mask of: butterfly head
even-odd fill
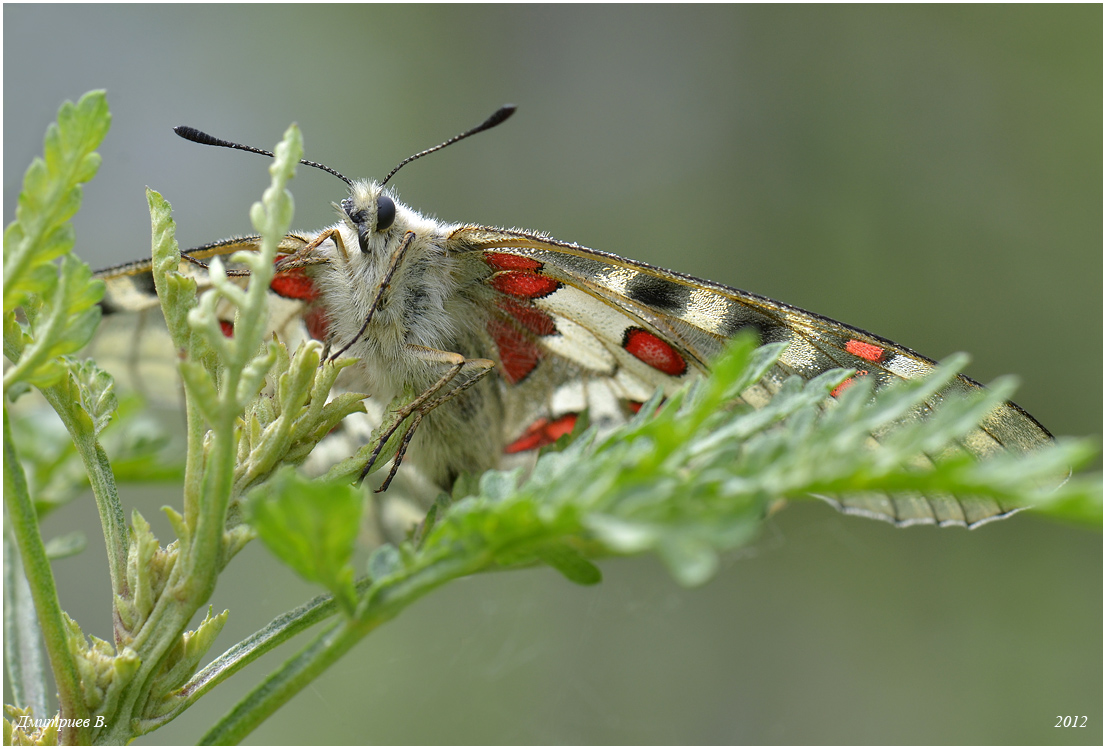
[[[410,210],[397,201],[390,191],[373,181],[354,181],[351,186],[350,193],[338,206],[339,213],[344,224],[355,233],[361,254],[369,254],[383,247],[392,235],[393,231],[401,231],[406,222],[397,218],[401,212],[405,213]]]
[[[400,162],[378,183],[370,181],[351,181],[327,167],[309,162],[313,166],[319,166],[346,181],[350,186],[350,195],[338,206],[345,224],[356,231],[361,252],[367,254],[387,241],[390,229],[402,232],[409,228],[402,220],[397,223],[397,218],[406,213],[413,218],[418,215],[400,204],[384,187],[400,169],[413,161],[502,123],[512,115],[516,109],[514,105],[508,104],[500,108],[481,124],[433,147],[416,153]]]

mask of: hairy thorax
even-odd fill
[[[458,300],[451,299],[453,261],[445,253],[437,226],[429,221],[420,227],[417,222],[400,222],[392,242],[372,246],[369,252],[360,252],[355,230],[342,224],[337,225],[345,252],[340,251],[332,239],[319,247],[319,252],[327,257],[327,263],[315,267],[315,281],[329,321],[329,342],[333,351],[349,346],[344,354],[360,359],[359,369],[364,373],[363,391],[380,398],[391,398],[406,390],[422,391],[441,375],[428,368],[425,360],[412,352],[410,345],[446,352],[455,350],[462,332],[457,325]],[[388,278],[399,241],[407,230],[414,233],[403,259]],[[375,302],[371,323],[364,325]]]

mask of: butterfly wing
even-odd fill
[[[175,367],[177,357],[162,316],[152,273],[152,260],[142,260],[114,266],[98,271],[95,275],[105,282],[105,295],[100,303],[104,318],[86,353],[127,385],[158,402],[173,403],[179,400],[179,379]],[[276,299],[273,305],[271,329],[292,346],[304,337],[305,301],[296,295],[295,273],[278,274],[273,284]],[[257,251],[260,239],[257,235],[227,239],[183,252],[178,272],[196,281],[199,293],[211,287],[206,264],[214,257],[228,258],[237,251]],[[291,255],[305,246],[310,239],[298,234],[289,234],[278,248],[278,255]],[[230,331],[233,324],[233,308],[225,307],[218,311],[225,330]],[[231,274],[235,270],[233,264],[229,264]]]
[[[789,347],[760,383],[743,393],[743,399],[755,408],[765,405],[790,375],[810,379],[832,368],[850,368],[873,381],[877,390],[895,380],[917,378],[931,372],[936,362],[882,337],[758,295],[538,235],[466,225],[449,237],[460,255],[486,267],[486,273],[473,275],[489,292],[490,304],[497,310],[488,328],[499,355],[503,379],[519,393],[515,398],[530,407],[507,409],[519,416],[513,427],[523,435],[507,448],[539,446],[571,429],[571,411],[560,414],[554,401],[560,381],[601,383],[631,408],[659,388],[670,393],[689,378],[703,374],[731,336],[746,328],[756,331],[762,343],[784,341]],[[988,499],[896,493],[822,497],[845,512],[892,521],[900,525],[927,523],[973,526],[1008,515],[1017,509]],[[1003,450],[1029,452],[1051,441],[1050,433],[1016,404],[1007,402],[994,408],[979,426],[952,447],[983,458]],[[951,392],[969,392],[982,386],[961,375],[922,407],[921,413],[932,410]],[[834,396],[855,381],[854,376],[833,391]]]
[[[467,297],[471,310],[484,310],[481,350],[495,352],[499,363],[506,453],[521,453],[543,445],[572,430],[578,414],[586,409],[595,423],[625,418],[658,389],[668,393],[708,371],[710,362],[740,329],[753,329],[763,343],[781,341],[789,345],[777,364],[741,397],[753,407],[766,405],[790,375],[810,379],[834,367],[852,368],[879,388],[894,380],[920,377],[932,371],[935,362],[892,341],[765,297],[531,233],[465,225],[449,234],[448,246],[461,267],[459,293]],[[140,390],[163,399],[177,396],[176,358],[160,315],[149,261],[119,265],[97,273],[108,285],[102,305],[107,318],[92,346],[92,354],[112,371],[126,372]],[[823,497],[841,510],[906,525],[922,523],[974,526],[1017,510],[984,499],[901,494]],[[1050,441],[1052,435],[1022,409],[1009,402],[992,409],[981,426],[953,447],[981,457],[1005,450],[1028,452]],[[278,273],[271,287],[280,299],[274,306],[272,328],[291,346],[307,335],[325,339],[325,317],[315,317],[314,288],[301,269]],[[194,278],[201,290],[210,286],[205,262],[211,258],[257,248],[258,236],[219,241],[184,253],[179,272]],[[982,386],[961,375],[921,409],[932,411],[949,391],[969,392]],[[310,238],[293,233],[281,244],[280,255],[293,255],[309,244]],[[853,377],[834,390],[834,396],[854,381]],[[234,322],[228,309],[225,327]]]

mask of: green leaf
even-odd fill
[[[390,577],[402,569],[402,558],[398,549],[391,544],[386,543],[374,549],[368,560],[367,568],[369,576],[376,582]]]
[[[657,553],[682,585],[700,585],[717,570],[720,552],[740,547],[756,536],[770,505],[776,500],[872,493],[995,499],[1002,507],[1033,506],[1050,501],[1055,516],[1101,522],[1101,479],[1076,476],[1057,490],[1063,467],[1083,465],[1098,452],[1087,441],[1049,445],[1027,454],[1003,453],[981,462],[958,450],[940,450],[973,430],[1010,391],[1006,384],[962,398],[954,391],[960,360],[939,368],[932,376],[873,392],[862,379],[836,399],[827,401],[829,391],[849,375],[848,370],[828,372],[806,383],[796,376],[782,382],[770,404],[754,410],[733,399],[773,365],[783,348],[774,345],[753,350],[749,341],[735,341],[704,384],[672,394],[654,413],[652,407],[598,441],[585,433],[563,452],[543,454],[526,481],[513,471],[492,471],[481,476],[474,492],[441,511],[418,548],[418,558],[483,551],[497,565],[529,564],[539,557],[576,581],[589,575],[559,551],[585,549],[590,553]],[[915,417],[935,400],[941,404],[932,417]],[[872,441],[872,433],[885,435],[881,445]],[[922,451],[938,456],[919,462]]]
[[[178,349],[185,348],[189,341],[187,314],[196,304],[196,281],[181,275],[178,270],[181,260],[179,247],[175,237],[175,223],[171,213],[171,205],[157,192],[147,187],[146,195],[151,218],[153,268],[152,273],[156,291],[161,302],[165,320],[172,341]]]
[[[94,434],[98,435],[108,424],[116,412],[118,404],[114,389],[114,381],[111,375],[98,367],[92,360],[68,361],[68,367],[76,388],[81,406],[91,419],[94,427]]]
[[[101,161],[94,151],[110,128],[110,115],[103,90],[84,95],[76,105],[66,101],[59,111],[57,123],[48,127],[44,144],[44,158],[34,160],[26,172],[16,211],[16,221],[4,231],[4,313],[10,312],[44,291],[45,276],[41,270],[58,257],[69,252],[74,242],[72,227],[66,223],[78,209],[81,199],[81,184],[93,178]]]
[[[43,651],[42,636],[29,585],[25,576],[16,541],[10,527],[5,521],[5,542],[3,546],[3,621],[5,672],[13,690],[7,701],[18,706],[30,707],[36,716],[47,715],[47,701],[45,689],[47,683],[46,662]]]
[[[83,532],[75,531],[52,539],[45,544],[47,557],[53,560],[62,559],[79,554],[87,547],[87,539]]]
[[[570,581],[580,585],[588,586],[597,584],[602,581],[602,573],[598,567],[583,557],[578,551],[566,544],[547,546],[537,553],[541,560],[553,567]]]
[[[264,542],[274,554],[307,580],[321,584],[331,591],[347,612],[352,613],[356,601],[351,560],[360,523],[362,503],[360,493],[346,483],[327,483],[309,480],[290,469],[284,469],[248,495],[251,521]]]
[[[59,358],[77,351],[88,343],[100,320],[101,310],[97,305],[104,292],[104,282],[93,278],[89,267],[71,254],[63,258],[58,276],[50,286],[48,298],[31,320],[29,338],[24,334],[20,345],[21,351],[15,366],[9,369],[4,378],[5,388],[21,380],[43,388],[55,384],[65,376],[66,368]]]
[[[1043,505],[1033,508],[1037,512],[1048,515],[1056,519],[1089,527],[1101,531],[1103,522],[1102,483],[1098,481],[1079,488],[1073,487],[1054,500]]]
[[[718,568],[718,553],[707,540],[692,535],[666,534],[659,545],[658,551],[662,559],[678,582],[685,586],[690,587],[701,585],[709,579]]]

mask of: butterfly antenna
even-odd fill
[[[241,150],[266,156],[275,157],[272,152],[262,149],[232,142],[221,139],[189,126],[177,126],[173,129],[177,135],[187,140],[204,145],[223,147]],[[300,159],[299,163],[323,170],[339,178],[348,185],[352,185],[352,181],[337,171],[325,165],[304,159]]]
[[[412,155],[401,162],[387,174],[381,183],[381,187],[385,184],[405,165],[415,160],[446,147],[471,136],[492,128],[502,123],[510,117],[517,109],[516,105],[506,104],[498,109],[495,113],[478,126],[451,138],[436,146]]]

